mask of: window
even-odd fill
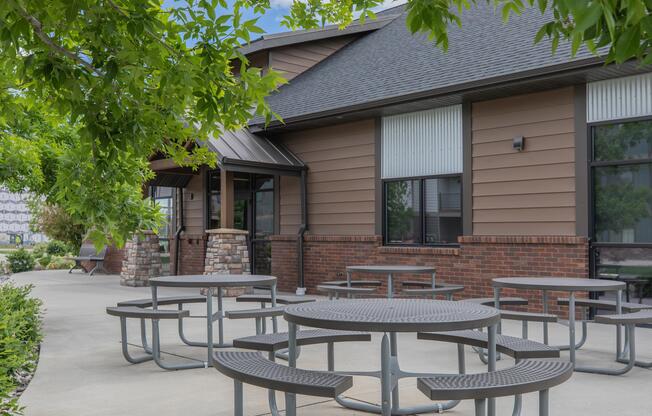
[[[413,179],[385,180],[384,198],[385,232],[385,244],[414,245],[435,245],[456,244],[458,236],[462,234],[461,205],[461,175],[449,175],[445,176]]]
[[[637,121],[593,126],[593,189],[594,233],[596,242],[615,243],[652,243],[652,120]]]
[[[221,190],[220,177],[220,170],[209,171],[208,190],[209,199],[208,212],[208,229],[216,229],[220,228],[221,203],[220,188]]]

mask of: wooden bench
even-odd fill
[[[436,377],[420,378],[416,381],[419,390],[432,400],[462,400],[473,399],[475,403],[475,416],[486,416],[486,401],[493,398],[524,394],[539,391],[539,416],[549,416],[549,389],[566,381],[573,375],[573,364],[565,361],[551,361],[525,360],[510,368],[488,373],[449,375]]]
[[[327,293],[330,300],[331,299],[339,299],[341,295],[345,295],[348,298],[354,298],[361,295],[371,295],[376,292],[376,288],[362,287],[354,287],[330,285],[318,285],[316,289],[320,292]]]
[[[67,258],[75,261],[75,264],[69,271],[71,274],[74,269],[79,268],[85,271],[87,271],[83,268],[81,263],[85,261],[94,262],[95,266],[88,272],[89,276],[93,276],[96,271],[100,269],[106,272],[103,266],[103,263],[105,259],[107,250],[107,246],[104,246],[101,250],[97,251],[94,245],[89,243],[85,243],[80,247],[79,256]]]
[[[296,394],[323,397],[334,398],[351,388],[353,384],[353,377],[319,371],[299,369],[282,365],[265,358],[258,352],[235,352],[219,351],[214,356],[214,366],[218,371],[234,380],[234,416],[244,416],[243,383],[265,388],[272,390],[271,397],[274,391],[281,391],[286,393],[286,415],[296,415],[296,400],[287,396]],[[270,399],[270,407],[272,407],[272,414],[278,414],[278,410]]]
[[[142,308],[134,306],[124,306],[120,307],[107,307],[106,312],[110,315],[120,317],[121,341],[123,355],[128,362],[135,364],[153,359],[158,366],[167,370],[175,370],[193,368],[202,368],[207,367],[207,363],[203,362],[169,365],[162,360],[161,355],[159,333],[159,320],[179,320],[190,315],[188,310],[155,310]],[[148,319],[152,321],[152,346],[151,353],[137,357],[132,356],[128,350],[126,318],[135,318],[143,320]]]

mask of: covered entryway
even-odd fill
[[[245,130],[235,132],[226,132],[219,138],[210,138],[206,144],[218,157],[218,168],[203,167],[197,171],[179,167],[167,159],[151,161],[151,165],[158,175],[150,184],[150,195],[172,194],[171,199],[164,201],[172,206],[169,224],[163,235],[159,236],[162,243],[162,250],[170,252],[170,274],[202,273],[206,250],[206,230],[221,229],[237,229],[248,231],[247,242],[252,273],[271,274],[271,246],[268,237],[279,232],[278,210],[279,204],[278,190],[281,176],[296,176],[302,178],[302,200],[305,201],[305,165],[287,149],[264,137],[255,135]],[[174,187],[176,192],[166,191]]]

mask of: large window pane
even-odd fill
[[[457,177],[428,179],[424,180],[425,222],[425,244],[446,244],[457,243],[457,237],[462,233],[461,210],[461,179]]]
[[[255,228],[256,238],[264,237],[274,233],[274,196],[273,191],[259,191],[255,193],[256,202],[255,211]]]
[[[652,120],[640,121],[597,126],[594,129],[594,160],[599,161],[613,161],[643,159],[652,159]]]
[[[643,164],[600,167],[594,168],[595,220],[595,230],[596,240],[602,242],[633,243],[652,243],[652,163]]]
[[[209,229],[216,229],[220,228],[221,224],[220,218],[221,214],[221,198],[220,191],[221,187],[220,180],[220,171],[216,170],[209,173],[209,211],[208,215],[209,219]]]
[[[421,229],[421,211],[420,180],[407,180],[403,181],[388,182],[386,185],[386,227],[387,243],[394,244],[417,244],[422,242]]]

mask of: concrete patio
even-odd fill
[[[151,296],[149,288],[119,287],[119,276],[98,275],[92,279],[78,272],[70,275],[65,271],[42,271],[13,275],[13,281],[19,284],[35,284],[34,295],[44,300],[44,325],[45,338],[36,375],[21,399],[28,416],[123,415],[161,416],[186,414],[195,416],[232,414],[232,381],[213,369],[201,369],[171,372],[163,371],[152,362],[135,365],[127,364],[120,352],[118,319],[107,315],[104,308],[119,301]],[[637,416],[651,414],[646,401],[652,388],[652,371],[636,368],[625,376],[615,377],[577,373],[567,383],[551,391],[551,415],[602,415]],[[416,340],[415,334],[402,334],[399,338],[399,356],[403,367],[428,371],[455,372],[457,363],[455,345]],[[376,334],[370,343],[342,344],[336,346],[336,369],[373,369],[379,366],[380,337]],[[613,327],[590,325],[589,340],[578,354],[579,363],[600,364],[612,359],[615,344]],[[178,339],[174,322],[162,322],[162,347],[164,351],[196,359],[206,358],[204,349],[186,347]],[[348,415],[357,413],[340,407],[333,401],[299,396],[299,415]],[[353,387],[345,395],[374,403],[379,401],[379,386],[375,379],[355,378]],[[245,385],[245,415],[262,415],[268,413],[265,390]],[[325,369],[325,346],[303,348],[298,365],[308,368]],[[254,334],[254,321],[226,321],[226,339]],[[652,331],[641,329],[637,335],[639,359],[652,359]],[[403,403],[428,403],[427,399],[415,389],[416,381],[401,383],[401,399]],[[187,333],[192,340],[205,337],[205,320],[198,319],[188,322]],[[480,372],[485,368],[467,347],[467,368],[469,372]],[[524,397],[524,415],[536,415],[537,394]],[[464,402],[447,414],[454,415],[473,415],[473,403]],[[511,415],[512,398],[498,399],[498,415]],[[553,343],[563,343],[568,331],[564,327],[554,326],[551,339]],[[519,323],[507,322],[503,326],[503,333],[517,335],[521,332]],[[236,304],[231,298],[225,302],[226,309],[251,308],[254,304]],[[195,292],[162,288],[160,295],[191,294]],[[130,322],[130,340],[138,342],[137,322]],[[537,340],[541,329],[533,325],[529,333]],[[202,305],[192,305],[191,309],[196,315],[203,312]],[[512,365],[511,358],[499,362],[499,367]],[[185,360],[167,354],[167,360]]]

